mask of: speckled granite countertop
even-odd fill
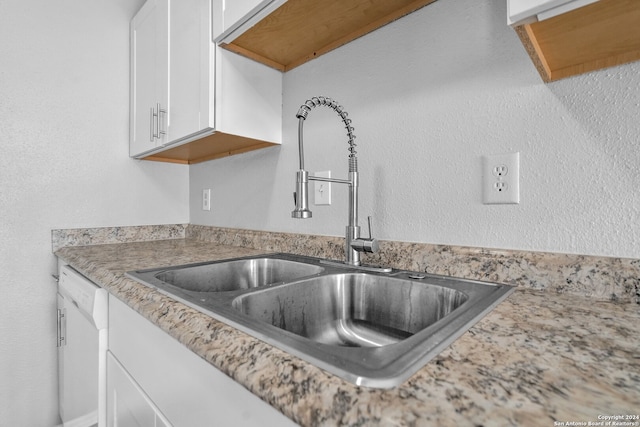
[[[61,248],[55,252],[58,256],[136,310],[200,356],[301,425],[405,426],[420,425],[454,426],[503,425],[551,426],[569,422],[585,423],[602,421],[602,416],[640,414],[640,307],[636,304],[616,304],[573,295],[551,294],[539,291],[519,289],[493,311],[402,385],[390,390],[367,389],[352,385],[276,348],[196,311],[124,276],[125,271],[265,253],[257,250],[187,239]]]

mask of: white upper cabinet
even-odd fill
[[[267,67],[244,58],[229,58],[229,52],[221,52],[212,41],[212,31],[222,24],[221,13],[212,11],[212,0],[148,0],[131,22],[131,107],[130,156],[138,158],[189,164],[270,146],[281,142],[282,75]]]
[[[169,47],[168,43],[169,25],[168,0],[148,0],[131,22],[131,83],[130,110],[131,114],[130,133],[130,154],[132,155],[150,150],[166,142],[166,135],[160,133],[158,111],[158,105],[162,109],[166,109],[168,102],[168,81]]]
[[[508,24],[513,26],[540,21],[562,14],[598,1],[599,0],[507,0],[508,12]]]

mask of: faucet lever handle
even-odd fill
[[[369,238],[358,238],[351,241],[350,244],[351,248],[359,252],[372,253],[376,253],[379,249],[379,244],[377,240],[372,237],[372,217],[368,215]]]

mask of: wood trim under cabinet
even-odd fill
[[[601,0],[591,4],[561,15],[542,21],[517,27],[515,29],[543,80],[549,82],[596,70],[640,60],[640,0]]]
[[[269,15],[229,43],[220,43],[221,47],[250,58],[281,71],[287,71],[352,41],[374,30],[430,4],[436,0],[325,0],[316,2],[307,0],[289,0]]]
[[[142,160],[147,160],[183,164],[193,164],[269,147],[281,145],[280,144],[219,132],[215,132],[209,136],[168,149],[161,152],[152,154],[142,158]]]

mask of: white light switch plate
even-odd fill
[[[509,154],[486,156],[483,157],[483,204],[519,204],[520,199],[519,190],[519,153],[511,153]]]
[[[314,181],[314,205],[331,205],[331,182]],[[321,172],[315,172],[314,176],[318,177],[331,178],[331,171],[323,171]]]

